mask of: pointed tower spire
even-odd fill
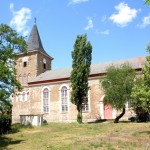
[[[42,52],[46,54],[47,55],[48,55],[45,51],[42,44],[38,30],[36,24],[36,18],[35,18],[33,27],[28,40],[28,46],[27,51],[37,50]]]
[[[34,24],[36,24],[36,16],[34,19]]]

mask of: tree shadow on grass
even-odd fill
[[[11,145],[19,144],[23,141],[25,140],[14,140],[10,138],[2,136],[0,136],[0,150],[8,150],[9,149],[8,146]]]
[[[133,122],[126,120],[120,120],[119,123],[133,123]]]
[[[9,150],[11,149],[7,147],[10,145],[11,145],[19,144],[23,141],[25,140],[14,140],[11,138],[6,137],[5,135],[8,134],[14,134],[21,131],[20,130],[20,129],[25,128],[34,128],[31,126],[26,126],[20,125],[18,122],[17,124],[13,124],[11,127],[11,130],[7,132],[4,134],[0,135],[0,150]]]
[[[114,119],[100,119],[92,122],[88,122],[88,124],[102,123],[114,123]],[[120,120],[119,123],[133,123],[131,121],[125,120]]]
[[[10,133],[11,134],[15,133],[20,132],[20,129],[30,129],[34,127],[30,125],[20,125],[19,123],[15,123],[17,124],[13,124],[11,127],[11,129],[12,130],[8,131],[8,135]]]
[[[87,123],[89,124],[102,123],[106,122],[108,120],[106,119],[100,119],[95,121],[89,122]]]
[[[146,134],[150,135],[150,131],[141,131],[143,132],[139,132],[139,134]]]

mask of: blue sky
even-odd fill
[[[34,17],[38,18],[37,19],[37,25],[44,48],[50,56],[51,55],[54,59],[52,65],[52,69],[61,68],[66,68],[71,67],[72,63],[71,53],[76,38],[78,34],[83,34],[87,33],[88,39],[91,43],[93,47],[92,58],[92,64],[96,63],[130,58],[142,56],[146,56],[148,54],[145,50],[146,46],[150,40],[150,6],[145,5],[143,0],[75,0],[43,0],[39,1],[35,0],[0,0],[1,3],[0,8],[0,23],[4,23],[9,25],[16,30],[19,34],[24,35],[28,37],[33,26],[34,22]]]

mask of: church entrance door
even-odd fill
[[[104,108],[104,119],[112,119],[112,106],[107,104],[107,106],[105,103]]]

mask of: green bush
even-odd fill
[[[11,116],[9,115],[0,115],[0,134],[2,134],[8,132],[11,128]]]

